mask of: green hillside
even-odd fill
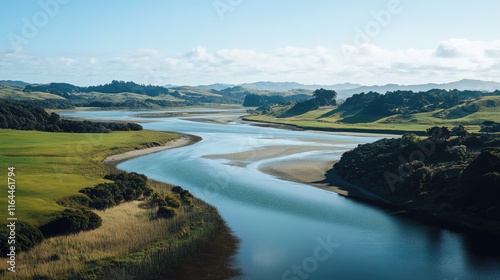
[[[13,87],[3,86],[0,85],[0,99],[6,99],[19,101],[22,100],[40,100],[55,99],[64,100],[65,98],[57,95],[46,92],[24,92],[21,88],[17,87]]]
[[[246,116],[245,119],[254,121],[267,122],[279,124],[286,124],[310,129],[333,130],[362,131],[370,131],[393,132],[398,133],[406,131],[416,132],[420,134],[424,133],[426,128],[437,125],[454,126],[463,125],[469,130],[477,132],[484,121],[489,121],[500,122],[500,96],[485,96],[476,99],[465,101],[445,109],[436,109],[431,111],[425,112],[398,114],[392,114],[388,116],[382,116],[370,113],[366,111],[367,106],[359,106],[359,102],[348,106],[342,105],[338,107],[328,108],[321,108],[318,110],[313,110],[299,115],[286,117],[285,113],[290,109],[292,105],[285,106],[277,105],[271,105],[263,114],[256,113],[250,116]]]
[[[174,134],[150,131],[116,132],[102,134],[72,133],[57,133],[33,131],[21,131],[0,129],[0,136],[2,143],[0,150],[0,166],[3,171],[10,167],[15,167],[16,181],[16,193],[18,205],[16,215],[19,219],[37,224],[42,224],[48,220],[52,214],[65,210],[54,201],[64,196],[77,194],[78,190],[106,181],[102,178],[105,174],[101,162],[107,156],[143,147],[148,143],[154,142],[163,143],[178,136]],[[1,209],[7,209],[7,200],[0,200]]]

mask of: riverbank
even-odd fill
[[[191,145],[202,140],[202,138],[194,135],[185,135],[181,135],[181,137],[168,141],[164,143],[152,142],[147,145],[152,146],[147,148],[137,149],[119,154],[113,155],[106,157],[103,161],[104,164],[110,164],[115,166],[124,161],[137,157],[166,150]]]
[[[156,208],[147,207],[147,201],[143,200],[124,203],[103,211],[92,210],[104,220],[102,226],[93,230],[47,238],[43,242],[24,252],[16,252],[16,279],[65,279],[72,275],[81,279],[111,279],[128,276],[144,279],[163,279],[158,272],[165,272],[165,263],[174,269],[168,270],[169,275],[181,275],[182,268],[197,262],[193,255],[202,254],[207,256],[206,265],[219,268],[212,274],[219,279],[227,279],[240,273],[232,267],[233,257],[238,247],[238,242],[215,208],[194,197],[192,206],[182,206],[176,210],[177,214],[173,220],[151,219],[156,216]],[[15,212],[21,221],[28,221],[37,227],[45,224],[66,208],[55,202],[67,196],[80,196],[78,190],[101,183],[110,182],[102,178],[115,170],[115,165],[129,158],[195,143],[202,138],[193,136],[153,131],[114,132],[103,134],[79,134],[30,131],[0,130],[5,146],[0,155],[0,161],[15,166],[19,184],[23,185],[23,193],[15,196],[24,202]],[[148,180],[148,186],[163,195],[172,195],[172,185]],[[0,278],[5,277],[7,263],[3,257],[0,269]],[[203,279],[209,269],[205,269],[196,277],[182,279]],[[153,272],[154,277],[141,278],[147,272]],[[41,191],[39,182],[45,182]],[[225,236],[224,240],[218,239],[219,235]]]

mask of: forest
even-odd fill
[[[483,229],[489,233],[500,234],[500,148],[500,138],[497,134],[477,133],[470,133],[463,127],[459,126],[450,130],[446,127],[432,127],[427,130],[428,136],[421,138],[408,133],[401,138],[383,139],[369,144],[365,144],[343,154],[340,160],[327,174],[328,180],[333,182],[337,176],[350,183],[365,189],[382,198],[392,206],[436,217],[464,228],[467,223],[467,228]]]

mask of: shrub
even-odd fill
[[[74,208],[83,207],[90,207],[90,206],[92,202],[90,198],[87,195],[83,194],[75,194],[77,195],[72,195],[63,197],[57,200],[56,202],[60,205],[66,207],[76,207]]]
[[[151,205],[154,206],[162,207],[163,206],[167,206],[167,204],[164,197],[162,197],[159,193],[155,192],[152,197],[151,200]]]
[[[169,206],[175,208],[177,208],[181,206],[181,202],[175,195],[171,194],[167,194],[164,199],[168,207]]]
[[[26,251],[31,248],[43,241],[44,237],[41,231],[36,227],[28,223],[20,221],[15,222],[16,240],[16,250],[22,251]],[[8,244],[9,229],[6,224],[0,224],[0,252],[4,257],[9,251],[9,247],[12,246]]]
[[[157,212],[157,216],[161,218],[165,218],[168,219],[172,218],[176,215],[176,211],[174,208],[167,206],[163,206],[159,208]]]
[[[42,232],[45,237],[49,237],[58,235],[74,233],[86,230],[94,229],[98,227],[102,224],[101,218],[96,214],[92,212],[87,210],[75,209],[66,209],[61,213],[52,221],[40,227],[40,231]]]

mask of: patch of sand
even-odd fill
[[[170,149],[181,147],[196,143],[202,139],[200,137],[188,135],[185,135],[179,138],[168,142],[161,146],[154,147],[136,150],[131,151],[116,155],[112,155],[104,159],[103,163],[108,164],[117,164],[126,160],[145,155],[165,150]]]

